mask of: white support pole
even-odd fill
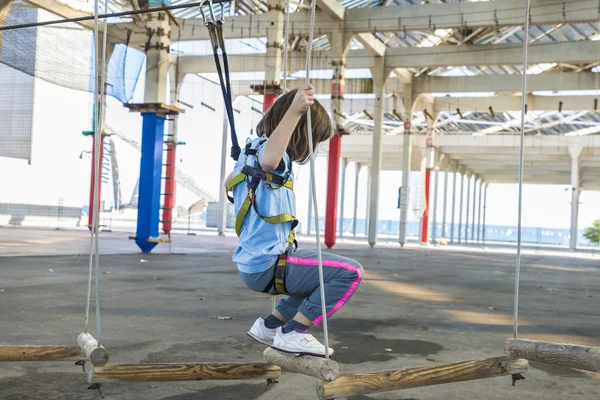
[[[264,63],[265,81],[264,79],[263,95],[278,93],[277,87],[279,86],[283,68],[283,54],[282,43],[284,39],[285,10],[286,2],[282,0],[267,0],[267,25],[270,28],[266,30],[266,52],[264,55],[268,61]],[[230,61],[230,66],[235,64]]]
[[[459,172],[461,176],[460,187],[460,193],[459,214],[459,222],[457,235],[459,244],[461,243],[462,227],[463,208],[464,188],[464,182],[465,174],[464,167],[463,170]]]
[[[481,180],[480,181],[479,191],[478,210],[477,233],[477,243],[480,243],[481,233],[481,220],[482,214],[481,216],[482,210],[482,195],[483,187],[486,183],[485,181]]]
[[[470,198],[471,188],[471,178],[472,174],[469,172],[467,172],[467,185],[466,206],[465,210],[466,214],[465,223],[464,238],[465,244],[468,243],[469,220],[469,218]]]
[[[472,243],[475,239],[475,227],[477,204],[476,205],[477,195],[477,182],[480,181],[480,178],[477,174],[474,178],[473,183],[473,207],[472,209],[471,238]]]
[[[403,88],[402,99],[404,123],[402,159],[402,175],[400,199],[400,215],[399,238],[399,243],[402,247],[407,241],[407,224],[410,188],[410,177],[412,158],[412,138],[411,133],[413,116],[412,111],[414,100],[412,90],[412,84],[405,83]],[[397,96],[394,102],[394,108],[398,111]]]
[[[339,237],[342,237],[344,233],[344,216],[345,194],[345,188],[346,174],[347,160],[342,157],[340,161],[341,163],[341,178],[340,189],[339,212],[340,212],[338,225],[339,233]]]
[[[147,38],[146,63],[146,72],[144,98],[144,103],[161,103],[166,104],[167,91],[168,71],[170,65],[169,58],[170,39],[171,33],[170,22],[166,11],[152,15],[156,18],[146,20],[146,30],[149,32],[156,32]]]
[[[580,184],[581,180],[580,173],[580,156],[582,151],[582,147],[578,145],[569,145],[569,151],[571,158],[571,186],[572,190],[571,209],[570,236],[570,250],[576,250],[578,239],[578,220],[579,198],[581,186]]]
[[[372,186],[371,178],[371,170],[370,172],[371,167],[367,166],[366,168],[367,174],[367,199],[366,203],[365,220],[365,236],[368,237],[369,229],[369,214],[371,199],[371,184]]]
[[[486,236],[486,221],[487,201],[487,192],[489,184],[489,182],[485,182],[484,197],[483,217],[482,238],[482,243],[485,244]]]
[[[412,147],[412,137],[410,134],[410,130],[404,132],[403,141],[402,170],[402,178],[400,198],[400,216],[399,239],[399,243],[402,247],[407,242],[407,222],[410,185],[410,170]]]
[[[371,178],[370,195],[369,219],[368,230],[368,242],[371,247],[374,247],[377,241],[379,198],[380,175],[382,160],[382,142],[383,126],[385,103],[385,86],[386,80],[384,58],[380,57],[375,60],[375,66],[372,70],[373,79],[376,98],[375,102],[373,135],[372,156],[372,162],[370,174]]]
[[[421,236],[423,229],[424,215],[425,207],[427,207],[425,191],[426,182],[427,164],[429,157],[428,153],[428,149],[422,147],[420,150],[421,155],[420,170],[420,179],[419,214],[419,227],[417,235],[417,239],[420,244],[421,240]]]
[[[447,210],[447,204],[448,196],[447,198],[448,190],[448,176],[449,178],[448,168],[446,168],[444,172],[444,181],[443,198],[442,221],[441,238],[446,238],[447,237],[446,232]]]
[[[450,243],[454,243],[455,230],[455,226],[456,202],[456,194],[457,178],[457,174],[461,174],[456,165],[456,163],[453,168],[452,181],[452,204],[451,215],[450,238]]]
[[[354,199],[353,208],[354,206],[353,215],[353,236],[356,237],[357,227],[358,200],[359,178],[359,176],[361,168],[361,164],[355,162],[355,178],[354,195]]]
[[[437,237],[437,211],[438,197],[439,175],[439,166],[443,159],[444,155],[434,156],[435,158],[434,186],[432,203],[431,201],[429,207],[432,212],[431,231],[431,243],[435,244]]]
[[[226,227],[227,210],[226,191],[224,183],[226,178],[226,166],[228,154],[227,150],[228,146],[228,128],[229,126],[226,112],[223,112],[223,124],[222,143],[221,154],[220,177],[220,185],[217,221],[218,236],[224,236],[224,232]]]

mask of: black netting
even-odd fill
[[[74,23],[11,30],[0,32],[0,62],[17,70],[60,86],[76,90],[94,92],[94,70],[93,31]],[[144,53],[130,48],[124,45],[116,45],[108,65],[107,94],[125,103],[132,99],[135,88],[145,57]],[[59,19],[55,14],[31,7],[19,0],[15,0],[4,7],[0,14],[0,25],[12,25]]]
[[[30,159],[34,105],[34,87],[36,78],[64,87],[80,91],[94,92],[94,40],[92,31],[74,23],[0,31],[0,114],[0,156],[24,159]],[[131,102],[146,54],[122,44],[115,46],[107,68],[107,95],[112,96],[124,103]],[[55,15],[44,10],[32,7],[20,0],[0,0],[0,26],[32,23],[60,19]]]

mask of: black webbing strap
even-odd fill
[[[222,29],[223,20],[215,21],[212,12],[212,3],[211,5],[211,21],[205,21],[205,25],[208,29],[214,56],[216,68],[219,79],[227,116],[230,128],[230,134],[232,143],[230,155],[236,162],[241,152],[237,136],[233,111],[229,66]],[[218,54],[219,47],[221,50],[223,61],[224,73],[221,66]],[[204,13],[202,13],[203,20],[205,18]]]
[[[274,280],[275,294],[287,294],[285,285],[285,281],[287,258],[287,251],[286,253],[279,255],[275,269]]]

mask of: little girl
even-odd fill
[[[310,85],[283,95],[274,103],[257,127],[257,139],[248,142],[225,185],[230,187],[233,179],[240,184],[233,183],[233,194],[238,227],[239,243],[232,260],[237,263],[241,279],[247,287],[257,292],[287,295],[267,317],[257,319],[248,334],[252,339],[284,352],[306,355],[325,356],[325,347],[309,333],[309,328],[322,320],[322,307],[320,293],[317,253],[311,250],[298,250],[293,237],[293,229],[297,223],[295,216],[295,198],[292,185],[293,181],[292,162],[305,163],[309,158],[306,111],[311,109],[313,143],[315,147],[330,137],[332,130],[330,118],[324,108],[315,100],[313,87]],[[327,317],[340,309],[356,291],[362,280],[364,272],[362,266],[356,261],[335,255],[322,253]],[[246,181],[233,178],[241,175]],[[243,223],[239,217],[242,212]]]

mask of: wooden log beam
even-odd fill
[[[170,363],[168,364],[138,364],[108,365],[101,367],[94,367],[88,374],[88,383],[94,383],[116,381],[158,382],[177,381],[212,380],[235,380],[258,379],[277,379],[280,375],[280,366],[258,363],[190,363],[182,364]]]
[[[276,350],[272,348],[267,348],[263,354],[265,362],[277,365],[284,369],[294,372],[300,373],[326,381],[331,381],[337,378],[340,373],[340,368],[338,363],[331,359],[309,356],[297,356],[293,354],[287,354]]]
[[[77,341],[80,348],[86,355],[90,361],[94,366],[103,366],[107,364],[109,357],[108,351],[102,346],[99,346],[97,341],[91,334],[83,332],[79,335]]]
[[[317,382],[317,393],[320,400],[354,396],[362,394],[375,393],[403,389],[473,380],[522,373],[526,371],[528,366],[527,360],[503,357],[469,361],[412,368],[407,368],[359,374],[343,375],[331,382]]]
[[[64,359],[69,358],[85,358],[86,356],[78,346],[63,346],[41,345],[0,345],[0,361],[47,361]]]
[[[595,372],[600,372],[600,347],[594,347],[560,343],[547,342],[524,339],[516,339],[510,338],[505,343],[505,353],[511,356],[517,357],[539,362]]]

